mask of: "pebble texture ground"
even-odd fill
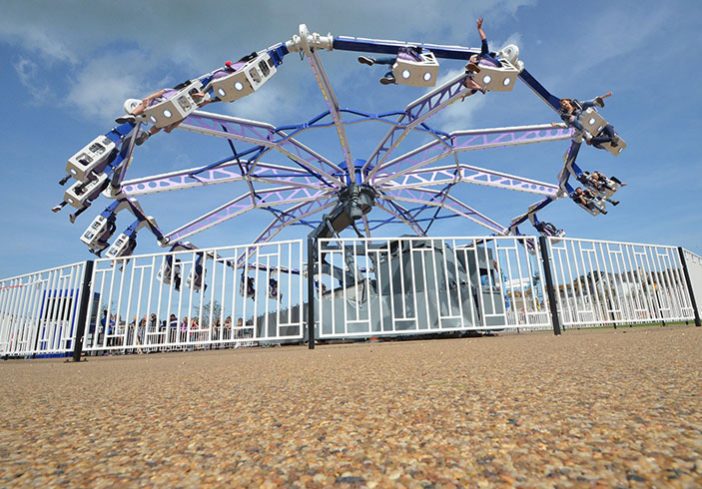
[[[298,346],[273,348],[92,358],[77,365],[57,360],[11,361],[0,363],[0,487],[306,487],[310,488],[597,487],[702,487],[702,328],[661,327],[567,332],[561,337],[540,333],[480,338],[319,346],[314,352]]]

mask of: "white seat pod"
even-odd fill
[[[116,227],[114,220],[109,219],[102,215],[98,215],[84,232],[80,239],[85,244],[93,251],[100,251],[106,247],[107,247],[107,241],[113,233]]]
[[[64,201],[75,208],[80,209],[84,207],[99,196],[100,192],[105,188],[108,182],[108,175],[102,174],[95,179],[86,183],[78,181],[66,190],[64,194]]]
[[[124,233],[121,233],[112,245],[110,246],[105,254],[105,257],[113,259],[121,257],[130,255],[136,246],[136,240]]]
[[[145,111],[146,120],[157,128],[164,128],[181,121],[197,109],[198,105],[193,98],[193,94],[199,91],[202,87],[201,81],[195,80],[187,86],[166,99],[149,107]]]
[[[596,137],[608,123],[596,110],[590,107],[583,111],[581,113],[578,120],[589,134]],[[610,143],[601,144],[601,147],[611,153],[612,155],[617,156],[627,147],[627,143],[623,139],[619,138],[617,146],[614,146]]]
[[[623,139],[618,137],[618,143],[616,147],[609,143],[605,143],[600,146],[612,154],[612,155],[617,156],[627,147],[627,143]]]
[[[585,130],[593,136],[595,136],[607,125],[607,121],[595,110],[592,108],[588,108],[581,112],[579,117],[579,121]]]
[[[506,60],[501,59],[502,66],[499,67],[486,64],[479,64],[480,72],[473,75],[473,79],[485,89],[489,91],[511,91],[516,83],[520,70]]]
[[[66,170],[72,177],[79,181],[84,182],[89,176],[92,171],[100,171],[106,166],[110,159],[110,156],[116,148],[115,143],[105,136],[98,136],[82,149],[68,159]]]
[[[395,78],[396,83],[405,85],[423,87],[430,87],[435,86],[438,76],[439,64],[432,52],[422,52],[419,56],[419,61],[409,54],[403,53],[399,54],[392,68],[392,72]]]
[[[252,93],[257,90],[273,76],[277,72],[274,62],[268,53],[262,53],[229,75],[215,80],[211,82],[211,87],[215,96],[224,102],[232,102]]]

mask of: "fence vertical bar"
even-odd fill
[[[678,247],[678,250],[682,266],[687,287],[690,295],[692,307],[693,307],[695,326],[698,327],[702,327],[702,322],[700,316],[699,311],[690,276],[686,260],[684,253],[684,249],[682,247]]]
[[[88,309],[90,301],[91,286],[94,261],[88,259],[85,263],[83,279],[81,288],[80,303],[80,309],[78,313],[74,342],[73,361],[80,362],[83,346],[86,323],[89,319],[89,313]]]
[[[317,252],[317,239],[308,236],[308,251],[307,255],[308,261],[307,265],[308,279],[308,300],[307,309],[308,315],[307,319],[308,339],[308,349],[315,349],[314,313],[314,291],[315,269],[315,264]]]
[[[551,263],[548,248],[548,243],[547,238],[543,236],[539,236],[539,243],[544,272],[544,281],[546,286],[553,329],[555,335],[561,335],[561,328],[556,301],[556,293],[552,275]]]

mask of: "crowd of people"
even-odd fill
[[[160,319],[155,312],[143,317],[137,322],[135,318],[128,322],[121,318],[116,314],[108,314],[104,309],[96,332],[93,325],[93,332],[98,334],[97,344],[108,346],[134,346],[135,348],[167,344],[171,345],[188,344],[195,342],[236,342],[235,349],[244,340],[254,338],[254,325],[252,320],[245,321],[240,317],[234,322],[230,314],[224,318],[217,317],[211,322],[206,318],[201,319],[198,317],[178,316],[172,312],[167,318]]]

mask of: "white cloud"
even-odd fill
[[[51,93],[48,85],[41,79],[39,67],[35,62],[28,58],[22,57],[13,65],[21,84],[26,88],[29,93],[31,100],[36,104],[40,104],[48,99]]]
[[[311,1],[284,3],[271,0],[230,2],[208,1],[195,5],[156,0],[147,3],[127,0],[118,4],[107,2],[43,3],[21,2],[5,4],[0,22],[0,40],[19,46],[22,51],[38,54],[61,74],[34,69],[32,86],[51,86],[56,98],[64,99],[86,117],[107,117],[119,109],[123,98],[141,95],[164,86],[164,73],[178,73],[177,78],[196,75],[253,50],[290,39],[302,22],[322,34],[348,35],[467,44],[467,40],[476,38],[472,20],[480,14],[488,18],[491,26],[514,14],[519,7],[533,4],[535,0],[484,0],[465,5],[460,1],[427,0],[411,2],[399,9],[397,4],[365,0],[352,3],[319,4]],[[264,119],[273,115],[291,119],[301,104],[291,100],[287,89],[270,84],[265,98],[256,94],[237,103],[236,114]],[[69,72],[70,86],[64,89],[65,73]],[[25,62],[20,68],[26,73],[33,67]],[[445,14],[461,11],[461,18]]]
[[[105,56],[94,59],[77,72],[68,91],[65,101],[67,105],[74,107],[90,118],[111,119],[122,112],[122,105],[125,99],[142,97],[147,90],[146,76],[150,68],[148,58],[133,50],[119,55]]]

